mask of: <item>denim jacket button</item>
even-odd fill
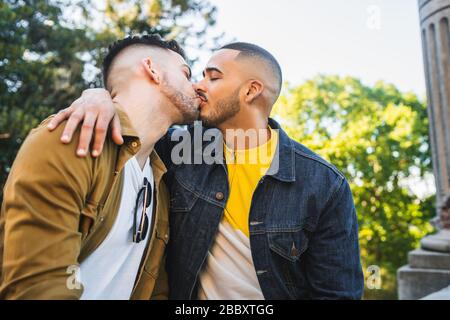
[[[215,196],[217,200],[223,200],[224,198],[224,194],[221,192],[217,192]]]

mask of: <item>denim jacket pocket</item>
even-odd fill
[[[191,191],[185,187],[182,183],[177,180],[176,183],[180,185],[172,188],[171,192],[170,203],[170,212],[188,212],[192,209],[198,198],[198,196],[195,192]]]
[[[308,239],[306,235],[304,229],[299,227],[300,228],[292,228],[284,230],[281,229],[276,231],[267,231],[268,237],[269,248],[276,253],[286,259],[292,262],[295,262],[299,260],[301,255],[304,253],[308,246]]]

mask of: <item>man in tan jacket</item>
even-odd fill
[[[171,125],[194,121],[198,116],[199,99],[190,82],[191,72],[184,59],[184,53],[175,41],[168,42],[155,35],[126,38],[112,45],[104,61],[103,72],[105,86],[110,92],[118,112],[117,118],[122,128],[123,143],[119,146],[114,143],[121,136],[116,132],[108,139],[100,156],[80,158],[76,156],[86,154],[86,150],[76,150],[76,143],[60,144],[62,127],[50,133],[47,129],[48,119],[32,130],[20,149],[5,186],[0,218],[0,299],[143,299],[167,297],[167,279],[164,266],[164,251],[169,238],[168,221],[168,190],[161,179],[166,169],[153,147]],[[95,119],[86,120],[83,126],[95,126]]]

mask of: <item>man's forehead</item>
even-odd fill
[[[235,59],[239,53],[239,51],[230,49],[222,49],[215,51],[209,60],[205,68],[225,66],[233,64],[237,61]]]

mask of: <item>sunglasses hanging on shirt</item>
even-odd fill
[[[133,242],[138,243],[146,238],[147,233],[149,224],[147,210],[151,202],[152,198],[152,188],[150,182],[145,177],[143,186],[138,193],[136,201],[134,213],[133,228]],[[137,221],[139,206],[140,203],[142,203],[142,208],[139,226],[137,226]]]

